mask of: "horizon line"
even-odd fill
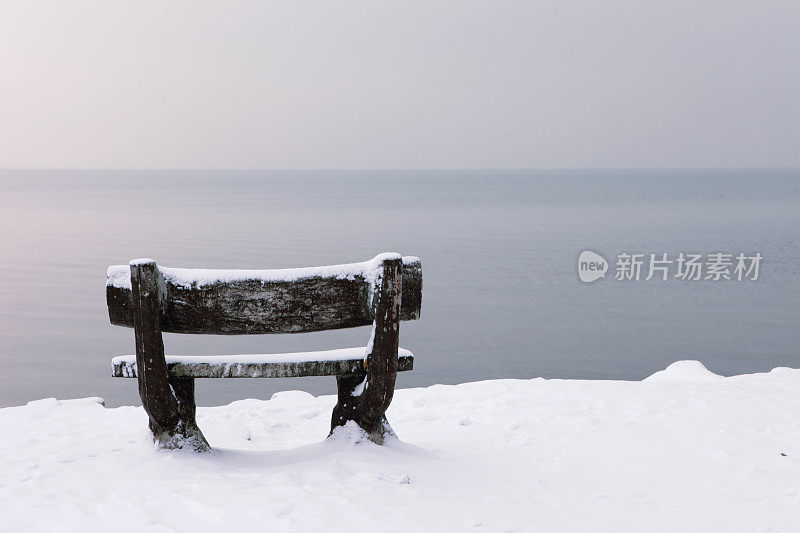
[[[237,172],[411,172],[456,171],[478,172],[487,171],[501,171],[518,172],[522,171],[553,172],[563,171],[567,172],[576,171],[725,171],[754,171],[758,170],[791,171],[800,171],[800,166],[729,166],[673,167],[496,167],[451,167],[367,168],[286,168],[224,167],[203,168],[183,167],[22,167],[8,167],[0,166],[0,172],[17,171],[34,171],[45,172],[68,171],[96,172],[101,171],[118,171],[141,172],[149,171],[208,172],[232,171]]]

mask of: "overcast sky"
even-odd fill
[[[3,0],[0,4],[0,167],[73,168],[430,168],[767,167],[800,166],[800,0],[601,1],[535,0],[520,2],[451,0],[396,1],[219,1]]]

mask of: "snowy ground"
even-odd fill
[[[800,532],[800,370],[777,369],[769,373],[720,378],[693,362],[680,362],[642,382],[557,380],[499,380],[397,391],[388,417],[402,440],[382,447],[356,441],[347,434],[325,441],[334,397],[315,397],[298,391],[277,394],[270,401],[244,400],[220,407],[200,408],[197,421],[218,452],[210,455],[154,451],[145,431],[146,417],[141,407],[105,408],[94,399],[60,401],[45,399],[20,407],[0,409],[0,531],[194,531],[541,531]]]

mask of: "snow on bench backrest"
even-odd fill
[[[295,333],[371,325],[373,318],[373,299],[377,293],[384,259],[397,259],[400,254],[381,254],[369,261],[340,265],[292,269],[262,270],[219,270],[158,267],[161,279],[161,330],[165,332],[203,334],[240,334]],[[107,300],[111,324],[129,327],[134,327],[130,265],[109,266],[107,274]],[[401,320],[414,320],[420,317],[422,289],[421,263],[417,257],[403,257]]]

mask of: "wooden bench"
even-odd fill
[[[162,448],[190,448],[200,451],[211,449],[195,421],[194,378],[248,378],[337,376],[338,401],[332,413],[331,430],[353,420],[373,442],[381,444],[386,436],[395,434],[384,416],[393,396],[396,372],[413,369],[413,354],[398,347],[399,321],[420,318],[422,287],[422,276],[420,259],[387,253],[365,262],[322,267],[276,270],[213,270],[158,267],[152,259],[140,259],[108,268],[106,291],[110,323],[135,329],[136,354],[113,358],[113,377],[137,378],[140,395],[155,442]],[[371,337],[366,347],[282,354],[205,356],[165,356],[162,332],[235,335],[240,334],[297,333],[364,326],[373,324]]]

